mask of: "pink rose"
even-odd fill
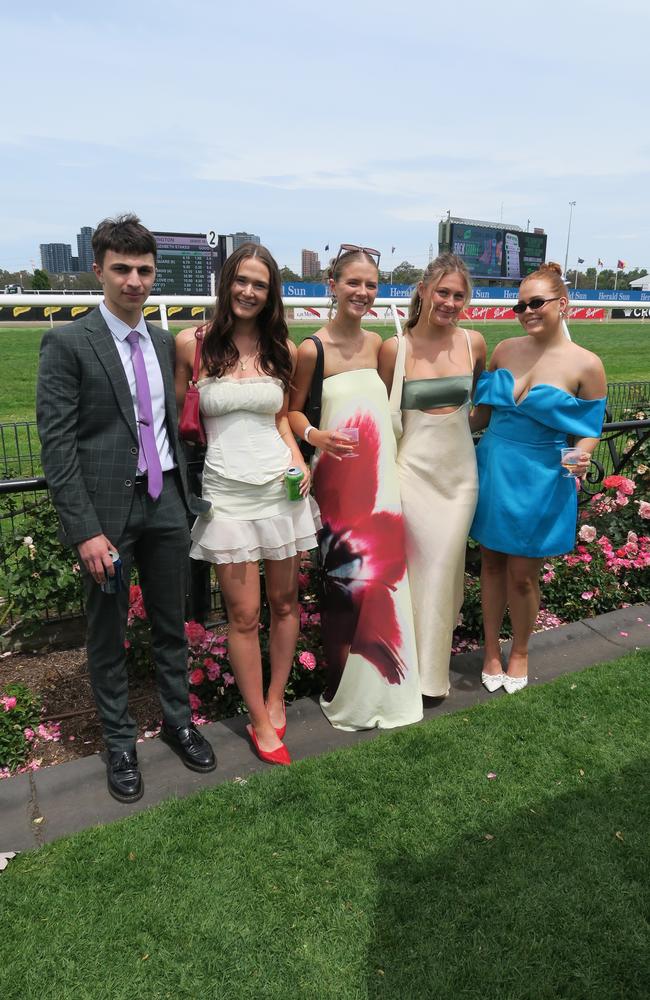
[[[190,673],[189,677],[189,681],[191,685],[197,686],[203,683],[205,679],[205,674],[200,668],[196,668]]]
[[[32,742],[35,738],[35,734],[33,729],[28,727],[24,729],[24,737],[28,742]]]
[[[229,672],[224,672],[222,678],[224,685],[227,687],[234,685],[235,679],[233,675]]]
[[[304,651],[299,654],[298,659],[299,663],[303,666],[303,668],[309,671],[313,671],[316,666],[316,659],[313,653],[306,651]]]
[[[188,643],[192,646],[199,645],[205,640],[206,631],[202,625],[195,621],[185,622],[185,633]]]
[[[642,519],[650,520],[650,502],[642,500],[639,503],[639,514]]]
[[[594,597],[593,591],[586,591],[581,594],[581,598],[586,601],[590,600]]]
[[[219,679],[221,673],[220,668],[218,664],[214,663],[214,665],[207,666],[207,675],[209,681],[213,682]]]
[[[616,495],[616,503],[619,507],[623,507],[628,505],[629,501],[628,496],[623,493],[619,491]]]
[[[190,708],[194,711],[201,707],[202,703],[201,699],[196,695],[190,692],[189,697],[189,702]]]
[[[638,544],[638,536],[634,531],[629,531],[627,537],[627,544]]]
[[[580,529],[578,537],[583,541],[589,543],[595,540],[597,533],[595,527],[585,524]]]
[[[0,699],[4,707],[4,711],[7,712],[15,708],[17,704],[17,698],[13,696],[5,696]]]

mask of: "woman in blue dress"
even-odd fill
[[[600,358],[568,339],[563,322],[570,299],[558,264],[548,262],[522,281],[515,310],[526,335],[500,342],[494,350],[490,367],[477,382],[472,430],[488,427],[478,446],[479,499],[470,535],[481,544],[481,596],[485,637],[482,683],[491,692],[503,687],[510,694],[527,686],[529,639],[540,609],[539,574],[543,560],[574,549],[577,514],[577,494],[575,476],[565,476],[561,463],[561,449],[570,442],[580,451],[580,462],[571,469],[577,477],[584,477],[602,428],[606,398],[606,377]],[[513,633],[512,647],[506,672],[501,664],[499,634],[506,606],[509,610]]]

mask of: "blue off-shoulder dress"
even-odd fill
[[[557,387],[546,384],[535,384],[519,404],[514,401],[514,375],[506,368],[482,373],[477,383],[474,399],[475,405],[484,404],[492,407],[490,423],[477,448],[479,487],[478,503],[470,535],[487,548],[507,554],[538,558],[564,554],[574,548],[577,516],[577,493],[574,477],[564,477],[561,463],[561,448],[567,446],[567,437],[600,437],[607,399],[582,400]]]

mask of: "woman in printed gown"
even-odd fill
[[[282,740],[286,729],[284,691],[293,660],[299,626],[298,581],[299,551],[315,547],[319,520],[315,504],[308,494],[311,479],[287,420],[288,392],[297,359],[297,348],[289,341],[283,311],[279,270],[268,249],[247,243],[230,256],[222,269],[215,316],[207,330],[202,347],[200,407],[208,441],[203,474],[203,497],[212,503],[211,515],[198,518],[192,530],[192,558],[214,562],[229,618],[228,651],[235,678],[250,715],[249,735],[258,756],[270,764],[290,764],[290,756]],[[258,629],[260,608],[259,560],[264,562],[266,592],[271,612],[270,645],[271,678],[265,700]],[[196,342],[194,330],[185,330],[177,336],[177,398],[180,409],[192,370]],[[302,468],[301,500],[288,501],[283,477],[290,466]]]
[[[461,259],[446,252],[430,263],[414,292],[404,333],[403,355],[398,359],[399,338],[387,339],[380,351],[379,371],[388,388],[401,403],[403,432],[399,441],[397,462],[406,535],[407,566],[413,609],[422,694],[432,697],[445,697],[449,690],[449,667],[453,634],[463,602],[465,557],[468,534],[476,506],[478,487],[475,450],[468,421],[474,382],[485,367],[486,347],[483,337],[476,331],[457,328],[458,317],[471,298],[470,276]]]
[[[319,333],[324,352],[324,374],[320,428],[311,428],[303,411],[316,366],[316,347],[309,339],[300,346],[289,420],[295,433],[317,448],[313,463],[313,484],[323,523],[318,536],[323,586],[321,622],[328,674],[327,687],[321,699],[322,710],[333,726],[345,730],[389,728],[416,722],[423,716],[405,558],[404,533],[395,460],[395,441],[392,431],[387,394],[377,370],[381,337],[362,328],[363,317],[373,304],[378,288],[378,252],[343,244],[330,271],[330,286],[337,313]],[[349,442],[357,433],[358,443]]]
[[[478,445],[479,499],[471,534],[481,545],[481,596],[485,635],[485,645],[482,681],[490,692],[503,687],[509,694],[526,686],[528,673],[528,643],[540,607],[539,574],[543,559],[571,551],[575,543],[577,512],[576,479],[562,475],[561,452],[570,437],[581,454],[574,475],[584,476],[601,432],[607,389],[604,369],[598,356],[570,341],[565,332],[564,317],[570,300],[558,263],[545,264],[522,281],[515,311],[526,335],[500,342],[494,350],[489,370],[477,382],[473,428],[489,427]],[[499,631],[508,606],[513,632],[512,648],[505,673],[500,658]]]

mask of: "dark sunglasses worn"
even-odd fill
[[[340,245],[339,249],[332,268],[335,268],[341,256],[353,252],[363,252],[374,259],[378,268],[381,254],[378,250],[371,248],[346,243]]]
[[[518,301],[511,309],[517,314],[522,314],[529,308],[534,311],[535,311],[541,308],[548,302],[559,300],[560,296],[557,297],[545,299],[541,297],[533,297],[528,302]]]

